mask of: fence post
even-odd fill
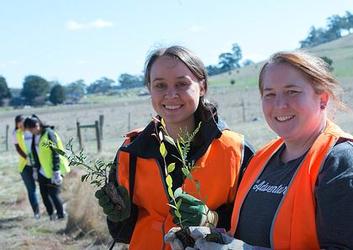
[[[99,127],[99,123],[96,119],[95,123],[96,133],[97,142],[97,146],[98,152],[101,152],[101,143],[100,134]]]
[[[104,119],[104,115],[99,115],[99,125],[100,137],[102,141],[103,139],[103,129]]]
[[[76,124],[77,126],[77,135],[79,143],[79,145],[80,151],[83,147],[82,146],[82,140],[80,128],[80,124],[77,120]]]
[[[9,125],[6,125],[6,129],[5,140],[5,146],[7,152],[8,150],[8,139]]]

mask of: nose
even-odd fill
[[[178,96],[178,92],[175,88],[171,87],[169,89],[168,87],[165,97],[168,98],[174,98]]]
[[[275,103],[276,107],[280,108],[284,108],[288,107],[288,101],[285,95],[281,94],[277,94],[276,96]]]

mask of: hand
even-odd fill
[[[128,192],[126,188],[115,183],[109,182],[96,192],[95,195],[99,202],[99,204],[103,209],[103,211],[112,222],[117,222],[122,221],[130,217],[131,208],[131,204]]]
[[[58,171],[54,171],[53,174],[51,181],[53,184],[57,185],[61,185],[63,180],[62,176],[61,175],[60,170],[56,170]]]
[[[38,168],[34,168],[33,166],[32,171],[32,176],[35,181],[39,180],[38,179]]]
[[[180,199],[182,200],[181,204],[179,208],[179,212],[181,215],[181,222],[183,227],[194,226],[211,226],[216,227],[218,220],[218,216],[216,212],[212,211],[200,200],[186,193],[181,193],[176,199],[177,203]],[[173,218],[173,222],[178,225],[180,224],[179,218],[176,216],[175,212],[176,210],[172,209]]]
[[[211,233],[211,229],[208,227],[189,227],[181,229],[180,227],[172,227],[164,237],[165,242],[170,244],[172,250],[183,250],[185,249],[190,250],[194,249],[195,240],[202,238]]]
[[[194,248],[196,249],[211,250],[220,250],[237,249],[241,249],[243,242],[234,238],[230,236],[226,233],[222,233],[216,232],[213,231],[211,234],[207,234],[205,237],[201,237],[196,240]],[[215,240],[216,242],[213,241]]]

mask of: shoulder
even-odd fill
[[[330,151],[327,157],[319,174],[318,180],[318,184],[327,184],[349,178],[353,180],[353,142],[348,140],[344,140],[338,142]]]

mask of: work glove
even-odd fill
[[[192,236],[193,233],[197,235],[198,234],[205,235],[210,232],[210,228],[208,227],[189,227],[181,229],[180,227],[172,227],[164,237],[164,242],[170,244],[172,250],[175,250],[194,249],[195,240]],[[206,231],[202,233],[200,232],[194,232],[195,229],[197,231],[202,230],[200,231],[204,230]]]
[[[54,171],[53,174],[52,179],[51,177],[51,182],[56,185],[61,185],[63,181],[63,179],[61,175],[60,170],[56,170],[58,171]]]
[[[112,182],[109,182],[100,189],[96,191],[95,195],[98,200],[99,204],[103,209],[103,211],[107,216],[110,221],[115,222],[119,222],[124,220],[130,217],[131,207],[131,203],[127,189],[124,187]]]
[[[216,212],[210,210],[205,203],[198,199],[186,193],[182,193],[175,198],[177,203],[181,200],[181,204],[178,210],[181,216],[181,223],[183,227],[196,226],[201,226],[216,227],[218,220],[218,216]],[[174,208],[171,212],[173,216],[173,222],[178,225],[180,225],[180,220],[176,215],[176,211]]]
[[[175,228],[170,229],[168,233],[164,237],[165,242],[171,245],[172,250],[184,250],[182,249],[191,250],[196,250],[200,249],[205,250],[221,250],[236,249],[240,249],[243,243],[242,241],[235,239],[219,229],[215,228],[203,227],[191,227],[187,228],[189,235],[195,242],[193,246],[184,247],[181,242],[180,237],[178,233],[182,230],[178,227],[173,227]]]
[[[35,181],[39,180],[38,179],[38,168],[34,168],[33,166],[32,171],[32,176]]]
[[[222,250],[237,249],[241,249],[243,242],[234,238],[230,236],[226,233],[223,233],[217,232],[212,229],[211,228],[211,233],[206,235],[202,237],[197,238],[195,242],[194,249],[211,250]]]

